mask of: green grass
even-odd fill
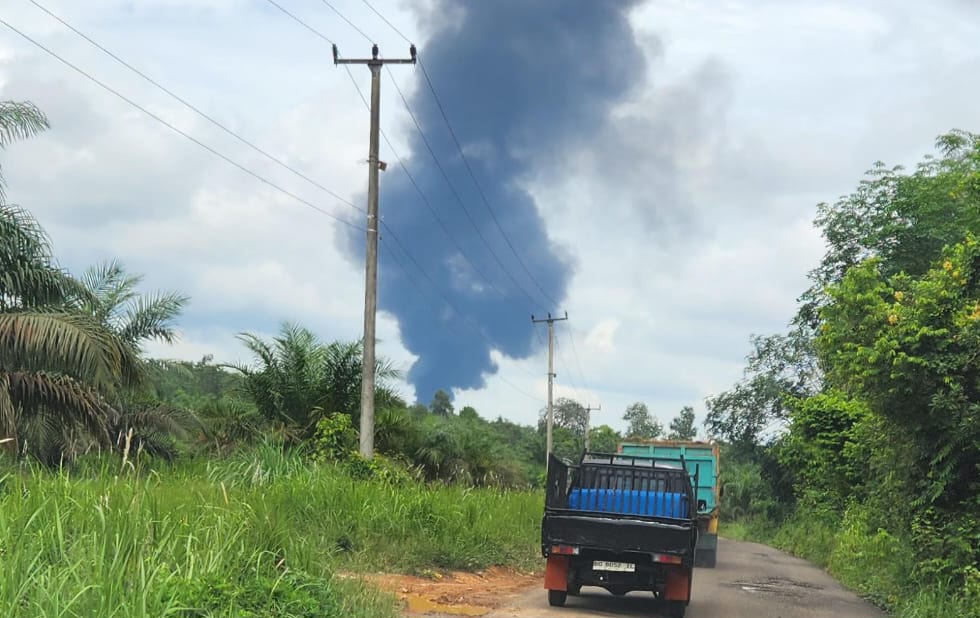
[[[68,617],[132,618],[165,616],[226,618],[362,616],[368,618],[394,615],[395,601],[350,579],[332,577],[337,571],[366,570],[476,569],[495,564],[529,567],[535,565],[542,498],[535,493],[410,485],[396,487],[373,481],[355,481],[331,466],[312,466],[298,458],[265,449],[229,460],[192,462],[175,468],[142,468],[94,461],[71,472],[15,468],[0,473],[0,615],[11,618]]]

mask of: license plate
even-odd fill
[[[604,561],[593,561],[593,571],[606,571],[629,572],[635,572],[635,564],[629,563],[610,562]]]

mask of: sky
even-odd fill
[[[417,44],[422,66],[391,65],[381,79],[382,234],[379,273],[378,351],[405,372],[399,387],[406,400],[428,402],[436,388],[451,388],[456,406],[472,405],[484,416],[534,424],[547,398],[546,326],[530,320],[550,313],[570,318],[555,324],[556,395],[603,407],[593,419],[622,430],[625,406],[642,400],[665,425],[686,404],[704,420],[704,398],[729,388],[741,375],[750,335],[783,332],[824,246],[812,223],[817,204],[849,193],[874,162],[911,165],[932,151],[936,136],[954,128],[979,131],[980,5],[967,1],[638,0],[632,2],[580,0],[424,0],[275,0],[239,0],[2,0],[0,18],[168,124],[262,178],[258,179],[158,122],[0,24],[0,99],[31,100],[49,115],[51,130],[0,153],[10,200],[29,209],[49,232],[60,263],[74,272],[111,257],[144,276],[146,290],[178,290],[191,296],[176,345],[150,344],[146,352],[158,357],[248,362],[236,333],[274,335],[282,321],[300,322],[326,341],[359,339],[363,312],[363,236],[367,175],[369,70],[333,66],[330,40],[344,57],[367,57],[374,41],[385,58],[407,57],[409,40]],[[220,129],[125,68],[39,8],[38,3],[215,120],[316,183],[312,184]]]

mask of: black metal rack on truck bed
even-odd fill
[[[577,465],[570,465],[550,455],[541,536],[542,554],[547,560],[545,582],[551,605],[563,605],[569,594],[577,595],[583,585],[600,586],[617,595],[636,590],[650,591],[667,603],[672,616],[683,616],[690,597],[692,571],[697,534],[697,512],[694,490],[682,459],[585,452]]]

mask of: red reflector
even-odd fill
[[[664,563],[679,564],[683,562],[680,556],[661,554],[654,554],[653,558],[655,562]]]
[[[557,545],[551,547],[551,553],[555,554],[568,555],[579,555],[579,548],[570,546],[562,545]]]

